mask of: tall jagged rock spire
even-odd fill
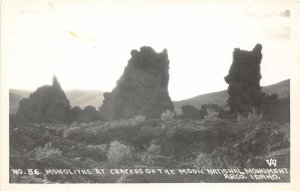
[[[56,76],[54,74],[52,82],[52,86],[55,88],[59,88],[60,90],[61,86],[60,83],[58,81]]]
[[[23,99],[20,103],[17,113],[17,118],[24,121],[35,122],[67,122],[69,113],[71,108],[70,104],[55,75],[52,81],[52,86],[47,85],[40,87],[27,98]]]
[[[234,49],[233,56],[233,61],[228,74],[225,78],[225,82],[229,84],[228,91],[229,96],[228,103],[232,111],[245,112],[245,113],[249,112],[252,107],[259,106],[261,97],[261,92],[260,81],[262,77],[260,71],[260,66],[262,58],[262,53],[261,55],[262,48],[262,44],[256,44],[252,51],[241,50],[238,48]]]
[[[121,77],[118,81],[116,86],[111,93],[105,93],[103,103],[99,110],[104,120],[126,119],[134,117],[136,115],[143,115],[149,118],[159,118],[162,112],[166,110],[173,110],[174,108],[173,104],[169,96],[168,90],[169,74],[169,63],[167,51],[165,48],[162,53],[157,53],[150,47],[141,47],[140,50],[131,50],[131,57]]]

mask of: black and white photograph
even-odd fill
[[[202,183],[288,183],[293,183],[293,168],[291,155],[293,142],[291,132],[300,125],[293,122],[291,93],[294,73],[291,24],[295,4],[289,1],[204,1],[164,0],[160,1],[128,0],[86,0],[59,0],[40,1],[36,0],[22,1],[13,0],[1,2],[1,100],[7,100],[6,112],[0,116],[8,120],[2,127],[7,133],[7,155],[0,156],[9,162],[3,170],[8,178],[7,185],[56,184],[95,184],[99,186],[107,184],[135,184],[149,186],[155,183],[169,184],[174,183],[194,183],[201,188]]]

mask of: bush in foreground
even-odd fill
[[[153,155],[157,155],[160,154],[160,146],[153,144],[151,144],[147,149],[146,147],[146,151],[140,154],[140,157],[139,155],[141,162],[143,162],[145,164],[149,165],[153,165],[155,162],[153,156]]]
[[[249,121],[253,122],[257,122],[262,120],[263,119],[263,115],[261,112],[260,114],[256,111],[254,107],[253,106],[252,111],[251,113],[250,111],[247,117],[247,118],[242,116],[239,112],[237,118],[237,122]]]
[[[48,158],[54,155],[60,155],[61,157],[62,153],[63,152],[58,149],[53,148],[50,141],[49,143],[48,143],[46,143],[44,147],[40,147],[40,146],[35,148],[33,152],[33,154],[36,160],[40,161],[41,160],[45,158]]]
[[[128,146],[123,144],[118,141],[114,141],[110,143],[110,146],[107,153],[107,156],[109,163],[114,164],[122,164],[127,161],[132,159],[132,149]]]
[[[207,109],[207,115],[205,115],[204,119],[207,120],[209,120],[214,121],[218,119],[219,112],[215,112],[214,109]]]
[[[142,122],[146,120],[146,117],[142,115],[136,115],[134,118],[130,119],[129,120],[130,124],[135,125]]]
[[[161,119],[165,124],[169,124],[173,122],[174,121],[175,113],[172,112],[168,110],[167,110],[161,114]]]

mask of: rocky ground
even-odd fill
[[[159,120],[145,120],[140,122],[124,120],[120,121],[85,123],[79,124],[75,123],[68,125],[63,124],[29,123],[10,123],[10,183],[93,183],[166,182],[269,182],[274,180],[266,179],[247,179],[237,178],[230,180],[221,174],[198,173],[195,169],[199,171],[207,169],[247,169],[270,168],[266,162],[267,158],[277,159],[277,168],[289,168],[290,154],[289,123],[283,124],[274,122],[247,120],[242,121],[217,119],[219,120],[174,120],[166,122]],[[289,173],[280,175],[276,182],[289,182]],[[194,169],[194,173],[179,173],[178,169]],[[172,168],[177,172],[172,174]],[[13,168],[20,173],[13,172]],[[159,173],[159,168],[164,173]],[[62,173],[56,172],[63,169]]]

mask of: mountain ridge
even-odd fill
[[[184,105],[192,105],[199,108],[202,106],[200,105],[212,103],[216,104],[225,110],[230,108],[227,103],[227,100],[229,96],[227,90],[222,90],[220,91],[203,94],[189,98],[184,100],[176,101],[173,102],[176,109],[180,108]],[[290,93],[290,79],[286,79],[288,80],[283,80],[274,84],[273,84],[266,86],[262,86],[262,90],[260,91],[270,94],[274,93],[278,94],[279,99],[280,98],[289,97]]]

